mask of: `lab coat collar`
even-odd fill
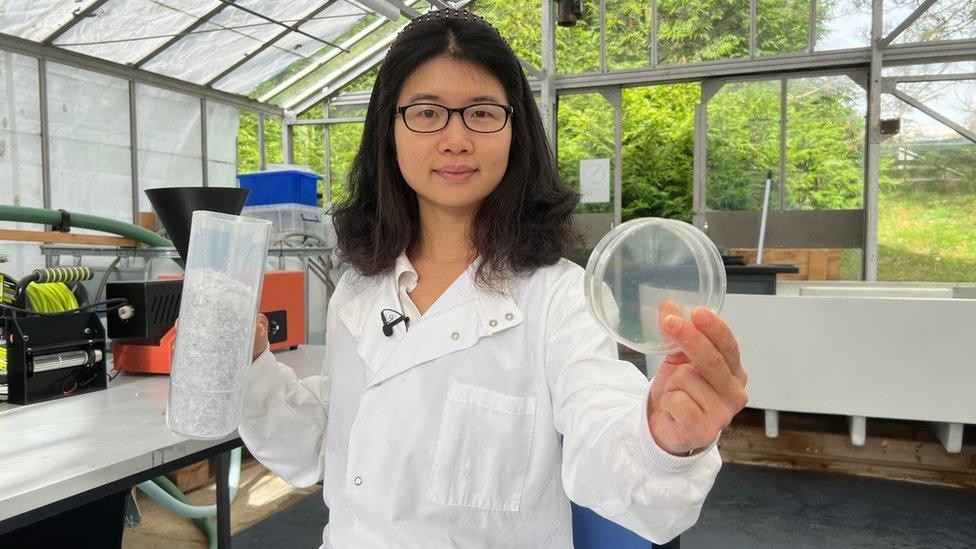
[[[373,383],[378,383],[415,366],[474,345],[482,337],[487,337],[521,324],[524,317],[515,300],[513,279],[499,292],[480,288],[474,279],[480,262],[480,257],[445,291],[422,317],[407,328],[402,323],[397,325],[392,336],[386,337],[382,331],[381,312],[385,309],[401,310],[394,271],[371,279],[360,279],[360,283],[370,280],[374,283],[341,307],[337,313],[354,338],[358,340],[357,352],[374,375]]]

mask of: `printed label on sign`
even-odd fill
[[[604,158],[602,159],[581,159],[579,171],[580,175],[580,190],[582,203],[606,203],[610,201],[610,159]]]

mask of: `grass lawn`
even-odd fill
[[[922,190],[908,192],[882,193],[880,205],[878,279],[890,281],[923,281],[976,282],[976,192],[940,193]]]

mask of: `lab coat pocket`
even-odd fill
[[[428,495],[430,502],[489,510],[518,511],[529,458],[535,411],[535,398],[513,396],[474,386],[455,382],[450,386],[444,408],[430,472]]]

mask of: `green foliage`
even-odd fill
[[[659,62],[663,64],[686,63],[710,60],[735,58],[747,56],[749,52],[749,0],[703,0],[692,2],[685,0],[658,0],[658,46]]]
[[[790,207],[798,209],[859,209],[863,204],[864,107],[857,105],[863,100],[864,90],[845,77],[839,76],[830,78],[791,80],[787,96],[787,202]]]
[[[649,216],[675,218],[690,221],[692,212],[692,188],[694,129],[694,106],[700,99],[700,86],[696,84],[678,84],[674,85],[626,89],[623,93],[623,152],[624,174],[622,203],[624,219]]]
[[[863,199],[864,143],[864,90],[843,76],[788,80],[786,94],[787,131],[785,138],[787,161],[784,204],[787,209],[834,209],[861,208]],[[660,216],[691,220],[692,208],[694,113],[702,95],[698,83],[623,89],[623,217]],[[708,111],[707,206],[714,209],[737,210],[760,208],[765,174],[772,170],[774,181],[773,204],[779,204],[779,184],[781,80],[725,85],[711,100]],[[658,64],[663,65],[747,57],[749,53],[749,0],[658,0]],[[558,162],[560,175],[570,184],[577,185],[580,159],[613,157],[613,109],[598,93],[560,97],[559,109]],[[647,68],[652,62],[650,0],[606,0],[606,63],[610,71]],[[757,55],[765,56],[805,52],[809,42],[808,0],[757,0]],[[540,3],[479,0],[475,9],[498,27],[520,57],[536,66],[541,66]],[[584,0],[585,14],[575,27],[557,29],[557,69],[560,74],[592,73],[599,70],[599,1]],[[343,124],[330,127],[332,198],[344,197],[347,173],[360,139],[362,124]],[[321,128],[297,127],[295,133],[295,159],[320,173],[325,172],[324,143]],[[241,173],[258,169],[257,120],[252,113],[242,113],[238,155]],[[268,163],[281,162],[281,125],[269,118],[265,125]],[[898,192],[900,174],[891,170],[899,160],[888,154],[882,158],[881,194]],[[826,34],[832,22],[825,19],[842,0],[817,0],[814,40]],[[377,72],[373,69],[348,86],[348,90],[369,90]],[[932,161],[939,165],[976,166],[976,157],[956,157]],[[321,56],[297,64],[258,91],[265,91]],[[310,83],[345,62],[346,56],[341,56],[307,78]],[[608,205],[585,205],[583,211],[611,211]],[[343,40],[374,20],[370,18],[350,29]],[[357,52],[385,33],[381,33],[357,46]],[[976,174],[964,173],[961,180],[974,181]],[[331,112],[332,116],[355,116],[351,113]],[[952,183],[951,174],[938,181]],[[319,118],[321,110],[306,115]],[[925,153],[933,159],[940,152]]]
[[[260,164],[257,133],[258,125],[258,116],[252,112],[246,111],[241,111],[240,116],[240,124],[237,142],[238,150],[237,155],[238,165],[237,169],[239,173],[252,173],[260,170]]]

